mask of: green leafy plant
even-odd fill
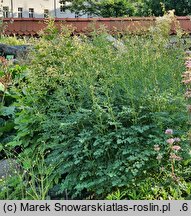
[[[47,153],[42,150],[36,154],[32,157],[26,153],[18,155],[15,151],[12,156],[9,151],[8,153],[9,157],[14,158],[18,165],[18,168],[13,170],[12,175],[5,177],[0,179],[0,187],[1,191],[0,196],[1,199],[24,199],[41,200],[50,199],[49,192],[58,177],[57,178],[55,170],[59,164],[55,165],[50,163],[48,165],[45,159]]]
[[[190,199],[190,193],[191,187],[190,182],[187,182],[182,179],[177,182],[172,181],[172,179],[165,175],[162,176],[164,177],[157,178],[157,176],[152,177],[148,177],[148,178],[135,184],[135,183],[131,184],[125,188],[122,188],[122,189],[112,193],[107,196],[106,199],[111,200],[164,200],[181,200]]]
[[[104,199],[110,192],[114,198],[123,198],[124,192],[116,193],[128,185],[141,183],[150,176],[157,176],[159,169],[159,162],[156,158],[158,153],[152,146],[160,145],[165,151],[167,147],[165,132],[166,128],[172,128],[182,136],[188,130],[186,104],[185,98],[183,97],[184,87],[181,83],[181,74],[184,68],[184,47],[180,45],[167,48],[167,44],[170,40],[166,33],[161,35],[160,42],[150,32],[146,35],[126,35],[121,39],[127,52],[121,52],[114,47],[112,42],[108,41],[106,31],[96,35],[95,31],[90,39],[84,35],[71,37],[71,31],[63,27],[62,34],[53,31],[45,30],[46,34],[35,43],[30,59],[30,64],[24,72],[24,76],[13,89],[17,100],[14,104],[17,110],[15,122],[17,133],[13,141],[8,143],[7,148],[22,148],[21,156],[38,157],[41,151],[46,152],[44,159],[45,164],[51,164],[55,169],[48,173],[48,177],[53,183],[48,188],[38,192],[31,183],[31,197],[37,199],[45,198],[49,190],[51,196],[63,198],[66,190],[69,198],[88,199]],[[39,179],[33,178],[33,183],[40,179],[39,174],[40,163],[33,172]],[[176,165],[176,173],[181,177],[181,167]],[[164,159],[163,166],[169,167],[169,160]],[[188,143],[183,142],[181,147],[185,150]],[[136,195],[128,195],[131,199],[135,198]],[[180,166],[184,166],[183,160]]]

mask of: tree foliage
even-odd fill
[[[69,10],[76,13],[81,15],[86,14],[90,14],[98,16],[107,17],[114,17],[131,16],[135,14],[137,9],[138,4],[142,3],[140,2],[142,1],[122,0],[103,0],[99,1],[95,0],[86,0],[88,1],[80,0],[61,0],[60,2],[64,4],[64,8],[65,10]]]
[[[87,14],[99,16],[104,17],[114,17],[137,16],[143,16],[154,15],[156,16],[163,15],[164,9],[166,10],[170,10],[175,9],[175,14],[180,16],[181,15],[187,15],[191,14],[191,1],[189,0],[145,0],[147,1],[139,0],[134,0],[136,1],[128,0],[85,0],[87,1],[81,0],[62,0],[59,2],[63,4],[63,9],[66,10],[70,10],[70,11],[80,15]]]
[[[182,16],[191,14],[191,1],[189,0],[148,0],[146,1],[145,2],[145,6],[144,4],[145,10],[144,8],[145,15],[147,15],[151,14],[157,16],[161,15],[163,14],[163,10],[167,10],[166,11],[174,9],[175,10],[175,14],[179,16]]]

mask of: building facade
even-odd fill
[[[77,18],[79,14],[72,13],[69,11],[64,11],[63,8],[63,4],[58,1],[60,0],[0,0],[0,16],[6,18],[45,18],[49,17],[64,18]],[[81,17],[87,18],[89,16],[85,15]]]

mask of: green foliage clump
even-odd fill
[[[191,2],[188,0],[181,0],[177,1],[171,0],[162,0],[158,1],[154,0],[146,0],[148,1],[144,1],[143,14],[147,16],[150,15],[160,16],[163,15],[164,9],[168,11],[174,9],[177,16],[186,16],[191,14]]]
[[[191,4],[190,0],[181,0],[177,1],[171,0],[119,0],[99,0],[101,1],[93,0],[60,0],[60,3],[62,3],[62,8],[65,10],[69,10],[72,12],[74,12],[80,16],[87,14],[94,16],[109,17],[116,17],[139,16],[163,16],[165,9],[166,11],[175,9],[175,14],[179,16],[183,16],[190,15],[191,13]]]
[[[119,189],[114,192],[110,194],[105,198],[108,200],[160,200],[183,200],[185,199],[190,200],[191,185],[190,182],[187,182],[182,179],[180,181],[176,182],[172,181],[173,180],[169,177],[164,175],[160,180],[159,178],[155,176],[151,178],[148,178],[136,184],[133,184],[124,189],[119,190]]]
[[[183,54],[183,49],[177,38],[177,46],[166,46],[169,41],[168,36],[162,37],[160,41],[156,39],[152,33],[144,36],[128,36],[121,38],[124,45],[123,51],[117,49],[107,39],[107,33],[93,34],[90,39],[83,35],[71,37],[68,29],[64,29],[60,35],[56,30],[50,37],[46,35],[40,39],[34,46],[34,50],[31,54],[30,64],[25,73],[25,78],[20,80],[19,85],[12,89],[16,92],[17,101],[15,105],[18,110],[15,121],[17,133],[13,141],[8,144],[9,149],[18,146],[22,148],[21,156],[28,155],[35,158],[42,150],[46,152],[44,168],[51,163],[54,168],[48,177],[54,184],[48,186],[50,194],[63,196],[66,192],[69,197],[85,199],[89,198],[98,199],[103,199],[110,193],[118,188],[123,188],[129,185],[136,184],[148,176],[157,175],[159,168],[158,154],[154,149],[154,145],[159,145],[165,149],[167,145],[164,131],[168,128],[173,128],[177,136],[181,137],[187,130],[187,113],[183,96],[184,89],[181,83],[181,74],[184,69]],[[187,145],[184,140],[181,154],[184,156],[187,151]],[[164,154],[164,164],[169,165],[169,158]]]
[[[16,111],[16,107],[14,106],[15,98],[15,94],[11,89],[11,87],[13,83],[13,79],[14,79],[16,84],[16,81],[19,76],[20,78],[20,72],[25,68],[23,67],[18,65],[14,65],[12,61],[9,61],[3,57],[1,57],[0,60],[0,151],[4,148],[6,144],[12,140],[14,136],[16,131],[15,132],[14,125],[15,127],[14,120]],[[0,159],[1,159],[6,155],[2,153],[2,155],[0,155]]]

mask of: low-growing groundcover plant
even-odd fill
[[[181,75],[184,70],[184,48],[178,38],[176,46],[168,46],[170,39],[167,35],[161,36],[159,41],[153,31],[141,36],[127,35],[122,38],[126,52],[121,52],[114,48],[112,43],[107,40],[107,33],[93,34],[90,38],[84,35],[71,37],[69,29],[63,29],[61,35],[51,27],[51,36],[46,34],[35,43],[28,68],[24,73],[24,78],[14,87],[17,111],[15,121],[17,133],[13,141],[4,148],[13,149],[18,145],[22,150],[19,154],[26,173],[22,181],[33,181],[32,186],[25,184],[29,191],[27,195],[17,193],[16,198],[47,199],[51,198],[90,199],[148,199],[182,199],[187,198],[190,190],[189,145],[186,134],[189,128],[187,115],[186,102],[184,96],[185,89],[181,82]],[[46,174],[48,186],[40,194],[38,187],[34,187],[34,175],[39,176],[38,164],[34,163],[34,167],[32,174],[29,170],[33,167],[31,163],[40,152],[44,152],[43,165],[44,169],[50,165],[55,168]],[[178,151],[178,157],[182,160],[176,161],[172,156],[177,149],[172,149],[169,143],[169,139],[180,138],[180,143],[176,145],[182,147]],[[173,138],[163,132],[168,129],[173,129]],[[26,164],[25,157],[30,158],[30,165]],[[177,196],[175,188],[179,184],[179,191]],[[38,181],[38,185],[42,185],[42,181]],[[142,194],[137,193],[142,190]]]

